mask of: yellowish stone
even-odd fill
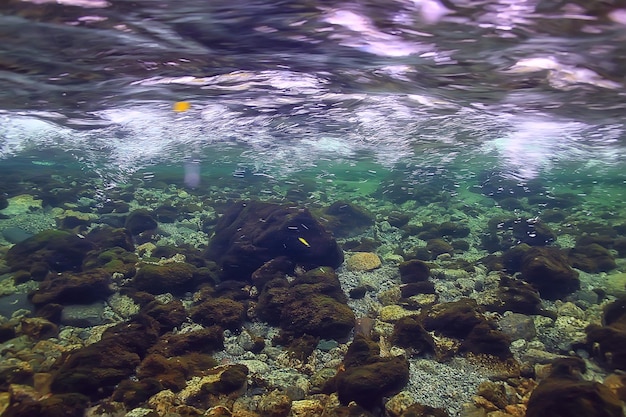
[[[401,318],[407,316],[416,315],[416,311],[407,310],[400,306],[396,305],[388,305],[390,306],[385,306],[380,309],[378,318],[382,321],[387,322],[395,322]]]
[[[612,274],[607,276],[607,286],[606,290],[608,294],[616,296],[626,295],[626,272],[620,272],[622,273]]]
[[[290,414],[291,417],[320,417],[324,410],[323,404],[317,400],[296,400],[291,403],[291,407]]]
[[[85,213],[73,210],[66,210],[62,212],[62,214],[58,217],[62,218],[69,217],[74,217],[80,220],[88,221],[99,218],[96,214],[89,213]]]
[[[7,392],[0,392],[0,415],[2,415],[8,407],[10,404],[11,397],[9,393]]]
[[[346,264],[348,269],[354,271],[370,271],[379,268],[382,264],[380,258],[375,253],[369,252],[357,252],[348,259]]]

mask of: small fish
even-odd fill
[[[173,106],[173,111],[178,112],[184,112],[190,109],[191,105],[190,102],[186,101],[178,101],[180,102],[175,102]]]
[[[299,237],[298,239],[301,243],[307,247],[311,247],[309,243],[308,244],[307,240],[302,237]]]

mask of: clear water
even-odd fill
[[[572,218],[609,225],[626,224],[626,133],[625,128],[626,8],[604,2],[413,0],[341,2],[243,1],[5,0],[0,7],[0,191],[8,198],[23,194],[38,195],[42,177],[81,191],[59,204],[100,207],[126,189],[163,190],[171,196],[186,190],[193,202],[208,198],[218,202],[236,198],[289,201],[288,192],[306,187],[307,195],[297,203],[313,208],[347,200],[371,209],[381,220],[392,210],[410,212],[414,222],[445,220],[470,222],[476,259],[489,253],[477,244],[490,216],[503,213],[486,190],[486,179],[496,176],[512,180],[521,187],[541,186],[543,195],[577,197]],[[32,211],[3,221],[1,228],[17,226],[33,234],[54,224]],[[395,242],[392,234],[381,237],[385,252],[409,248],[417,241]],[[546,206],[525,204],[515,215],[540,218]],[[175,102],[190,102],[187,112],[173,111]],[[137,206],[159,203],[144,196],[133,203]],[[577,238],[565,230],[560,243]],[[198,183],[184,178],[196,172],[200,174]]]

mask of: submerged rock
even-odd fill
[[[506,275],[502,273],[499,285],[495,292],[495,296],[489,299],[489,303],[484,306],[489,310],[502,313],[509,311],[515,313],[530,314],[543,314],[542,302],[538,292],[533,286],[525,282]]]
[[[568,254],[568,259],[572,266],[589,273],[606,272],[616,268],[615,260],[610,251],[604,247],[596,243],[591,243],[591,244],[580,246],[578,245],[570,250]]]
[[[339,401],[343,404],[347,404],[353,401],[366,409],[371,410],[382,407],[382,398],[398,393],[407,383],[409,379],[409,363],[405,357],[379,357],[380,349],[378,344],[359,334],[350,345],[344,359],[343,364],[336,376],[327,381],[324,387],[325,392],[338,392]]]
[[[323,211],[322,215],[327,222],[328,227],[338,236],[345,237],[349,237],[357,235],[361,233],[366,229],[374,224],[374,217],[364,209],[357,206],[351,203],[343,201],[337,201]]]
[[[158,225],[157,221],[153,218],[151,213],[145,209],[139,209],[131,212],[126,219],[124,226],[132,235],[138,235],[146,231],[156,229]]]
[[[158,335],[158,322],[144,315],[140,315],[130,322],[123,322],[108,329],[104,332],[100,341],[73,352],[68,356],[58,361],[55,375],[51,385],[52,392],[56,394],[73,393],[78,393],[88,396],[93,400],[104,398],[112,393],[116,385],[133,374],[149,347],[156,342]]]
[[[426,281],[428,280],[430,273],[430,269],[428,265],[424,262],[420,260],[414,259],[404,262],[400,263],[399,268],[400,275],[402,283],[414,283]]]
[[[199,282],[199,278],[197,268],[190,264],[183,262],[173,262],[161,265],[147,264],[142,265],[133,280],[133,284],[137,289],[155,294],[160,294],[168,292],[181,293],[192,290]]]
[[[82,262],[88,252],[95,248],[91,242],[72,233],[58,230],[46,230],[22,241],[14,245],[6,254],[6,261],[13,271],[20,270],[30,270],[31,265],[37,263],[43,263],[51,270],[57,272],[69,271],[73,270],[76,271],[80,270]]]
[[[436,334],[460,340],[459,352],[493,355],[503,360],[512,356],[509,348],[510,340],[506,335],[498,330],[496,324],[485,317],[474,299],[465,298],[458,301],[438,304],[423,310],[418,317],[424,328],[428,331],[432,331]],[[439,354],[445,356],[445,352],[435,352]]]
[[[225,298],[210,298],[193,307],[190,315],[193,320],[207,326],[218,325],[225,329],[235,330],[239,330],[244,321],[244,305],[237,301]]]
[[[29,294],[30,301],[36,306],[40,307],[46,304],[89,304],[99,300],[105,300],[112,292],[110,285],[110,273],[103,269],[96,269],[78,273],[70,273],[66,272],[58,275],[52,275],[39,284],[39,288]]]
[[[621,400],[606,386],[597,382],[586,381],[579,375],[586,371],[584,363],[581,359],[575,358],[556,359],[552,364],[552,370],[549,376],[539,384],[529,398],[526,417],[587,417],[591,416],[614,417],[624,417]]]
[[[287,339],[299,337],[306,334],[327,339],[339,339],[347,336],[354,325],[355,319],[354,312],[346,305],[347,299],[336,274],[331,267],[321,267],[310,271],[298,277],[290,283],[284,276],[276,277],[265,284],[259,297],[258,303],[255,310],[259,317],[273,325],[280,325],[282,336]]]
[[[215,235],[210,241],[206,254],[208,258],[217,261],[222,268],[225,279],[249,280],[253,272],[271,259],[284,256],[290,260],[307,268],[322,266],[338,267],[343,261],[343,253],[333,238],[311,214],[308,210],[287,206],[256,201],[236,203],[220,218],[215,228]]]
[[[592,325],[586,328],[587,335],[586,342],[584,346],[606,369],[626,371],[626,297],[622,297],[605,307],[603,319],[603,326],[597,325]]]
[[[547,299],[554,300],[564,297],[574,292],[580,288],[580,282],[578,278],[578,273],[570,267],[565,256],[558,249],[552,248],[541,248],[533,247],[524,254],[521,267],[521,277],[533,285],[539,292],[542,297]]]

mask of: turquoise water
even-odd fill
[[[572,414],[557,394],[553,409],[535,386],[551,380],[546,369],[589,369],[583,378],[567,374],[582,389],[609,390],[587,381],[623,380],[626,353],[601,337],[605,331],[625,340],[619,313],[626,291],[626,139],[623,118],[624,6],[604,3],[402,1],[325,4],[310,2],[140,2],[67,0],[62,2],[10,1],[0,6],[0,257],[0,413],[9,416],[52,415],[124,415],[132,410],[139,415],[317,416],[322,415],[406,416],[423,406],[439,408],[451,416],[500,415],[537,416],[549,409]],[[596,407],[620,415],[624,394],[605,392]]]

